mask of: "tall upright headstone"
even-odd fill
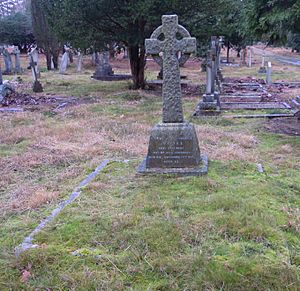
[[[270,62],[268,62],[266,76],[266,82],[268,85],[272,84],[271,74],[272,72],[272,63]]]
[[[3,50],[3,54],[5,65],[5,69],[4,73],[7,74],[11,74],[12,72],[12,61],[10,53],[8,49],[9,48],[4,48]]]
[[[79,51],[78,50],[77,59],[77,63],[76,68],[77,72],[81,72],[82,68],[83,54]]]
[[[61,74],[65,74],[65,72],[66,72],[69,61],[69,51],[67,50],[66,49],[62,57],[60,65],[59,73]]]
[[[20,51],[18,47],[16,46],[14,46],[13,53],[15,57],[15,64],[14,73],[16,73],[20,74],[22,72],[20,60]]]
[[[250,47],[248,47],[248,53],[249,51],[248,56],[248,67],[250,67],[251,69],[252,65],[252,48]]]
[[[163,66],[163,111],[162,122],[156,125],[152,130],[149,143],[148,154],[138,169],[138,173],[163,174],[165,173],[181,175],[199,175],[207,173],[207,157],[201,156],[196,133],[193,124],[184,121],[181,90],[179,62],[177,56],[178,50],[182,53],[192,53],[196,51],[196,39],[191,37],[188,31],[182,26],[178,24],[178,19],[177,15],[164,15],[162,18],[162,25],[153,32],[150,39],[146,39],[145,45],[147,54],[156,55],[162,52]]]
[[[202,99],[197,106],[195,111],[194,116],[211,115],[219,114],[220,110],[220,105],[218,92],[215,91],[215,79],[214,67],[214,63],[212,60],[214,56],[214,51],[210,50],[209,49],[207,57],[206,72],[206,91]]]

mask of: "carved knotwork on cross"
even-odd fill
[[[189,32],[182,26],[178,24],[178,19],[177,15],[164,15],[162,18],[162,25],[153,32],[150,39],[146,39],[146,53],[151,55],[155,58],[161,53],[163,53],[162,59],[163,65],[163,123],[174,123],[183,122],[183,114],[181,96],[180,71],[179,66],[179,61],[177,57],[179,51],[182,55],[190,54],[196,51],[196,39],[190,36]]]

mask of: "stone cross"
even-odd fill
[[[39,56],[38,52],[37,47],[33,47],[35,48],[32,48],[30,52],[28,54],[30,61],[30,67],[33,59],[33,61],[35,67],[35,71],[38,77],[40,77],[39,62]],[[33,69],[32,72],[33,74]]]
[[[178,15],[164,15],[162,18],[162,25],[153,32],[150,39],[146,39],[146,54],[157,55],[162,52],[163,54],[163,119],[163,123],[179,123],[184,122],[182,105],[179,62],[177,56],[177,55],[180,50],[182,54],[189,54],[196,51],[196,39],[191,37],[189,33],[185,28],[178,24]],[[183,38],[178,39],[178,35]]]
[[[29,57],[30,55],[30,65],[32,72],[33,80],[34,82],[37,81],[38,78],[36,68],[36,64],[34,60],[32,55],[30,53]]]
[[[33,80],[33,92],[43,92],[43,88],[41,83],[38,80],[38,75],[36,69],[36,63],[33,58],[33,55],[31,54],[29,54],[30,60],[30,66],[32,70]]]

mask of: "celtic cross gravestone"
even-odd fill
[[[138,169],[138,173],[153,173],[151,174],[170,173],[180,175],[199,175],[207,173],[207,157],[201,156],[196,133],[193,125],[184,121],[182,103],[179,62],[177,56],[178,52],[185,53],[193,53],[196,49],[196,39],[190,36],[189,32],[185,28],[178,24],[178,19],[177,15],[164,15],[162,18],[162,25],[153,32],[150,39],[146,39],[146,54],[157,55],[162,52],[163,66],[163,112],[162,123],[157,124],[152,130],[149,143],[148,154]]]

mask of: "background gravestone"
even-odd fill
[[[5,69],[4,73],[7,74],[11,74],[12,72],[12,61],[11,56],[8,50],[8,48],[4,48],[3,50],[3,54],[5,65]]]
[[[36,71],[36,61],[35,63],[32,55],[30,55],[31,62],[30,65],[32,70],[33,82],[33,92],[43,92],[43,88],[41,84],[38,80],[38,75]]]
[[[22,71],[20,61],[20,51],[18,47],[16,46],[14,46],[12,54],[14,54],[15,58],[15,64],[14,73],[18,73],[18,74],[22,73]]]
[[[28,53],[30,66],[31,70],[32,69],[31,65],[32,63],[32,59],[35,67],[35,70],[37,77],[40,77],[39,60],[39,56],[38,52],[37,47],[33,47],[35,48],[32,48],[30,52]]]
[[[109,53],[110,52],[106,51],[100,54],[99,61],[97,65],[96,70],[92,77],[93,79],[105,81],[114,81],[130,79],[133,78],[129,75],[118,74],[114,74],[114,70],[113,72],[111,65],[109,63]]]
[[[146,50],[147,54],[156,55],[163,51],[163,118],[162,123],[157,124],[152,130],[150,137],[148,152],[147,156],[138,168],[138,173],[149,174],[162,174],[169,173],[179,175],[199,175],[207,173],[207,157],[201,156],[196,133],[193,124],[184,121],[182,105],[179,62],[177,56],[177,52],[186,53],[190,54],[196,51],[196,39],[191,37],[188,31],[183,27],[178,24],[178,19],[177,15],[164,15],[162,18],[162,26],[158,27],[152,34],[150,39],[146,39]],[[159,40],[161,35],[164,35],[163,40]],[[179,34],[182,38],[180,39],[176,38]]]
[[[69,52],[66,48],[65,52],[62,57],[60,67],[59,73],[61,74],[65,74],[69,61]]]

